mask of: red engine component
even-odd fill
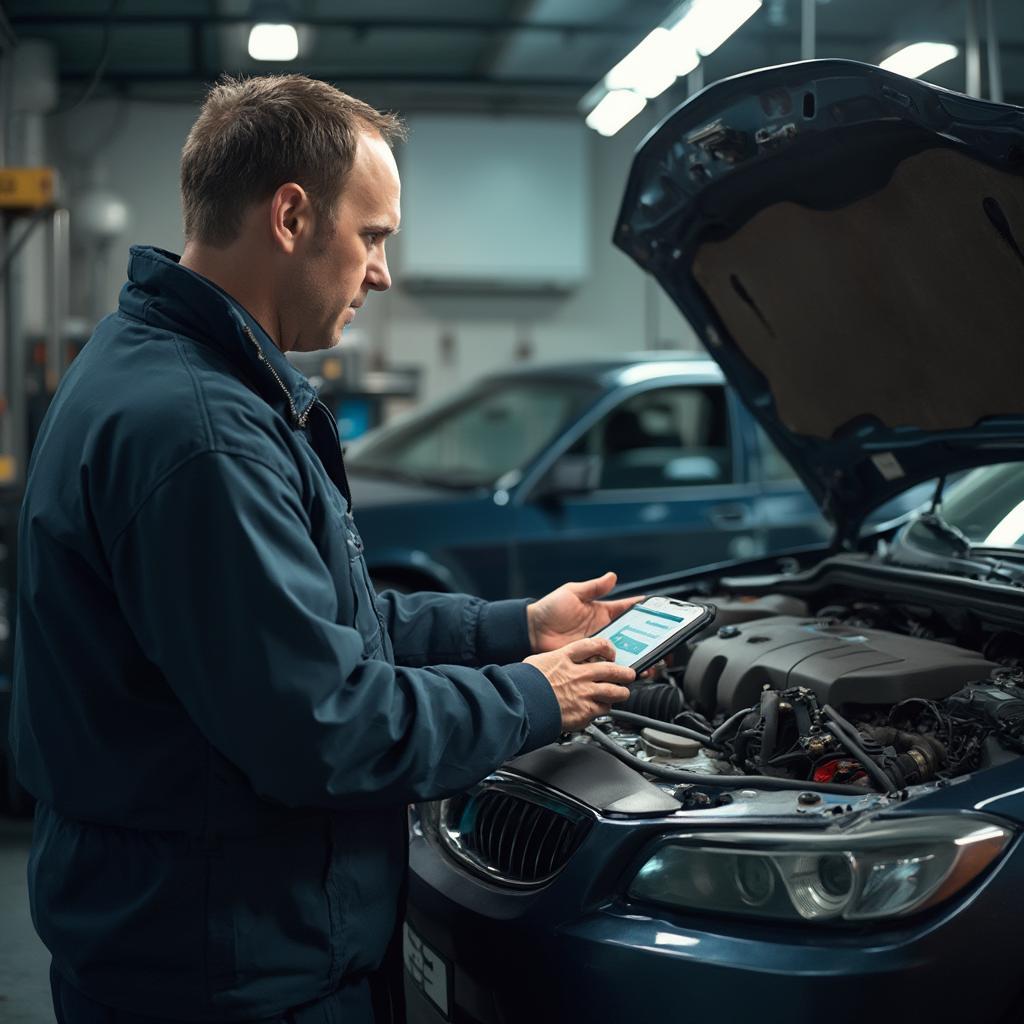
[[[867,780],[867,774],[860,763],[855,760],[844,758],[835,758],[817,765],[813,774],[813,781],[823,783],[859,783]]]

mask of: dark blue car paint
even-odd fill
[[[527,895],[494,890],[439,856],[422,837],[412,840],[409,922],[432,948],[453,965],[453,995],[463,1019],[494,1024],[503,1020],[619,1022],[629,1019],[706,1019],[781,1024],[821,1017],[837,1024],[859,1024],[872,1018],[928,1020],[937,1024],[966,1020],[995,1021],[1020,991],[1016,914],[1006,914],[1024,885],[1024,860],[1017,839],[1005,858],[984,878],[951,903],[894,928],[794,927],[680,912],[628,901],[623,895],[643,850],[660,835],[683,828],[679,820],[637,824],[600,820],[574,857],[573,867],[546,889]],[[409,1024],[434,1024],[444,1019],[409,985]],[[985,977],[984,1009],[980,1012],[978,988],[964,980]],[[977,922],[985,922],[986,934],[979,934]]]
[[[540,594],[568,580],[598,575],[612,567],[623,578],[642,578],[682,567],[824,541],[831,530],[799,481],[762,482],[759,443],[752,417],[729,389],[725,390],[731,439],[733,482],[711,485],[601,491],[545,498],[536,494],[555,461],[614,408],[636,394],[668,387],[723,386],[720,371],[710,362],[675,354],[669,357],[640,357],[562,368],[538,368],[506,375],[511,382],[533,375],[546,380],[558,372],[590,381],[598,388],[597,398],[549,442],[522,472],[519,482],[505,489],[451,489],[385,480],[359,472],[358,454],[350,462],[350,477],[370,570],[378,579],[408,583],[419,588],[462,591],[489,597]]]

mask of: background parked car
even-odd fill
[[[612,568],[632,580],[699,564],[757,555],[824,541],[831,532],[813,500],[724,380],[713,361],[672,351],[583,364],[535,367],[488,376],[439,406],[422,411],[351,446],[347,456],[355,507],[370,569],[379,587],[464,591],[494,598],[541,593],[569,579],[587,578]],[[883,518],[915,506],[925,495],[921,489],[880,513]]]

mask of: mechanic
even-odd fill
[[[38,800],[28,879],[34,923],[49,950],[56,1016],[60,1024],[157,1024],[172,1021],[366,1022],[399,1019],[395,949],[407,851],[406,804],[463,790],[513,756],[547,744],[626,698],[633,670],[615,665],[611,644],[586,637],[635,602],[601,601],[615,575],[564,586],[534,603],[433,594],[375,596],[367,575],[333,418],[283,353],[332,347],[370,293],[390,287],[384,243],[399,228],[399,177],[390,144],[401,135],[400,122],[325,84],[299,75],[223,81],[211,90],[184,146],[181,173],[186,245],[181,259],[153,248],[133,247],[118,311],[102,321],[59,387],[35,445],[22,514],[12,742],[20,780]]]

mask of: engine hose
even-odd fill
[[[839,726],[835,723],[830,721],[824,726],[863,766],[872,780],[884,793],[891,793],[894,789],[894,783],[861,745],[851,737]]]
[[[673,722],[676,716],[686,708],[682,693],[675,685],[668,683],[650,683],[634,687],[630,697],[622,706],[622,710],[663,722]]]
[[[730,717],[717,728],[714,731],[711,736],[712,745],[720,745],[722,739],[733,727],[738,725],[753,709],[747,708],[737,712]]]
[[[712,775],[675,769],[645,761],[627,752],[595,726],[591,725],[584,730],[589,737],[622,762],[637,771],[679,784],[728,788],[759,788],[767,790],[781,790],[810,791],[843,795],[865,796],[872,792],[864,787],[780,778],[772,776]]]
[[[683,726],[654,719],[634,713],[613,708],[609,713],[614,720],[633,725],[658,729],[663,732],[695,740],[700,743],[709,747],[712,743],[711,736]]]

